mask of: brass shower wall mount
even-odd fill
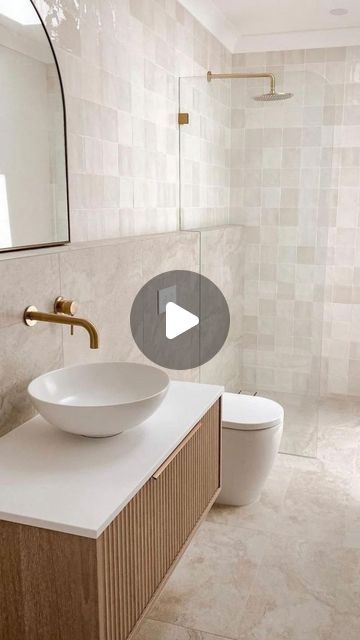
[[[179,112],[178,115],[178,124],[180,125],[184,125],[189,124],[189,113],[183,112]]]
[[[253,97],[254,100],[258,102],[273,102],[286,100],[293,97],[293,93],[287,92],[278,92],[276,89],[276,80],[274,74],[270,72],[246,73],[221,73],[215,74],[208,70],[207,77],[208,82],[219,79],[245,79],[268,78],[270,82],[270,88],[269,92]]]
[[[207,77],[208,83],[215,79],[246,79],[265,78],[269,78],[270,82],[270,93],[276,93],[276,82],[274,74],[269,72],[251,73],[233,73],[215,74],[208,70]]]

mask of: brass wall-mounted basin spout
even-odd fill
[[[26,325],[32,327],[38,322],[45,322],[57,324],[67,325],[71,327],[77,326],[82,327],[88,332],[90,340],[90,349],[99,349],[99,338],[98,333],[94,325],[89,321],[85,319],[73,317],[71,314],[75,304],[71,301],[63,301],[64,303],[69,303],[68,307],[64,304],[63,309],[70,309],[66,312],[62,311],[55,311],[55,313],[48,313],[39,311],[35,306],[30,306],[25,309],[24,314],[24,321]],[[55,310],[59,308],[59,298],[57,298],[54,306]]]

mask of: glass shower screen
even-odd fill
[[[200,235],[201,271],[221,288],[229,304],[231,315],[231,327],[227,343],[213,360],[201,368],[201,382],[224,384],[227,391],[264,395],[280,402],[285,408],[285,425],[281,451],[304,456],[316,456],[322,385],[325,294],[329,228],[336,212],[336,170],[333,165],[334,123],[330,116],[334,99],[332,89],[320,74],[285,64],[276,71],[279,90],[293,93],[292,99],[277,101],[257,101],[252,98],[268,90],[268,80],[260,78],[207,81],[207,76],[180,79],[180,113],[189,113],[189,124],[180,125],[180,212],[182,229],[197,229]],[[247,67],[235,71],[255,72],[258,68]]]

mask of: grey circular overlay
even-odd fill
[[[146,357],[158,365],[175,370],[183,370],[195,368],[211,360],[222,347],[228,335],[230,324],[230,315],[228,305],[222,292],[211,280],[195,272],[183,270],[175,270],[160,274],[146,283],[137,294],[132,306],[130,320],[132,335],[137,345]]]

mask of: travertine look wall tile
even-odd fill
[[[61,367],[63,362],[61,329],[45,324],[39,324],[32,328],[26,327],[23,321],[23,313],[26,306],[33,305],[45,311],[52,311],[52,305],[60,289],[59,266],[59,255],[46,254],[42,256],[0,261],[0,280],[2,284],[0,292],[0,306],[2,310],[0,318],[0,435],[5,433],[33,416],[35,412],[27,395],[26,387],[33,378],[51,369]]]
[[[199,272],[200,268],[200,237],[199,233],[193,232],[178,233],[163,235],[158,235],[143,239],[136,249],[138,255],[142,262],[142,273],[143,285],[152,278],[161,273],[173,270],[187,270]],[[199,382],[200,378],[199,368],[184,371],[168,370],[169,375],[173,379],[178,379]]]
[[[228,391],[238,392],[242,386],[242,338],[245,331],[242,320],[243,314],[243,270],[244,266],[243,253],[244,242],[243,237],[243,231],[240,226],[228,225],[217,229],[205,229],[201,231],[201,273],[212,280],[220,289],[224,295],[229,307],[230,315],[230,328],[227,340],[223,348],[211,361],[200,368],[200,377],[202,382],[209,383],[219,382],[224,385]]]
[[[174,233],[116,241],[89,247],[76,246],[60,255],[61,283],[62,295],[74,297],[80,303],[79,314],[92,320],[98,329],[100,336],[100,349],[93,351],[89,350],[87,332],[76,328],[76,337],[71,335],[67,328],[63,329],[64,357],[65,366],[81,362],[112,361],[117,360],[146,361],[133,340],[130,327],[130,312],[133,301],[140,288],[151,278],[163,272],[184,268],[185,263],[189,270],[199,271],[199,233]],[[172,377],[176,379],[199,380],[199,371],[195,369],[188,372],[170,372]]]
[[[84,330],[75,328],[76,337],[71,335],[68,329],[64,327],[64,364],[69,365],[81,361],[136,360],[141,359],[141,355],[132,339],[129,323],[131,304],[142,282],[142,263],[136,257],[137,249],[134,241],[124,241],[102,246],[68,251],[60,255],[61,281],[61,296],[75,298],[79,304],[78,315],[90,319],[98,329],[100,336],[100,349],[93,351],[89,349],[89,337]]]

